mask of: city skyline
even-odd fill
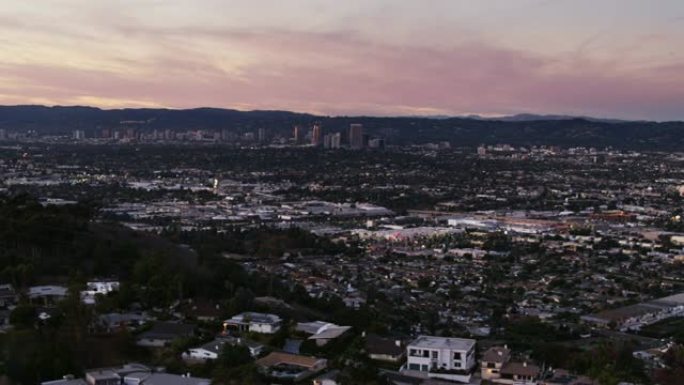
[[[640,0],[590,2],[586,1],[433,1],[429,7],[417,2],[392,1],[329,3],[321,1],[261,2],[204,0],[200,2],[160,1],[87,2],[72,0],[50,0],[38,7],[11,0],[0,10],[4,49],[0,53],[0,104],[90,105],[105,108],[140,107],[190,108],[201,107],[290,110],[328,115],[510,115],[519,113],[560,114],[629,119],[684,120],[684,53],[675,48],[684,40],[684,5],[676,1],[651,2]]]

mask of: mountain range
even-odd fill
[[[361,123],[369,135],[383,137],[391,144],[404,144],[448,141],[453,145],[475,146],[480,144],[547,145],[604,147],[609,146],[626,149],[679,151],[684,150],[684,122],[627,121],[556,115],[541,115],[523,114],[495,118],[475,116],[459,117],[413,117],[323,116],[285,111],[241,111],[229,109],[201,108],[183,110],[142,108],[138,109],[116,109],[106,110],[84,106],[54,107],[26,105],[22,106],[0,106],[0,128],[9,131],[35,131],[41,134],[66,134],[76,130],[84,130],[87,136],[97,136],[102,129],[112,129],[132,127],[140,131],[205,129],[210,130],[228,130],[240,133],[265,128],[271,135],[290,136],[294,125],[309,126],[317,122],[321,123],[325,132],[346,132],[350,123]]]

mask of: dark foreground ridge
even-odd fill
[[[457,146],[475,146],[481,144],[508,143],[514,145],[546,145],[603,147],[610,146],[623,149],[654,150],[676,150],[684,147],[684,122],[629,122],[584,118],[550,116],[546,119],[538,116],[528,119],[520,116],[498,120],[471,118],[385,117],[330,117],[284,111],[240,111],[227,109],[203,108],[182,110],[160,109],[127,109],[105,110],[89,107],[0,106],[0,129],[19,131],[33,130],[41,134],[65,134],[77,129],[91,135],[101,130],[132,126],[141,131],[203,129],[245,131],[261,128],[288,135],[294,125],[308,125],[319,122],[330,132],[347,130],[350,123],[362,123],[366,132],[384,136],[390,144],[402,145],[442,141],[447,141]]]

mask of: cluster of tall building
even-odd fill
[[[339,132],[324,134],[323,128],[320,123],[314,123],[308,132],[300,125],[293,126],[293,135],[292,139],[295,145],[309,144],[313,146],[321,146],[327,149],[337,149],[343,147],[342,133]],[[376,148],[384,148],[385,143],[383,138],[372,138],[368,135],[364,133],[364,129],[362,124],[355,123],[350,125],[347,136],[347,147],[351,149]]]

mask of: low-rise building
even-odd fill
[[[365,348],[366,352],[369,358],[373,360],[394,363],[400,362],[405,358],[406,348],[400,339],[393,339],[383,338],[372,334],[366,335]]]
[[[142,333],[137,337],[137,345],[148,347],[162,347],[167,345],[176,339],[187,338],[191,337],[194,333],[195,326],[187,324],[167,322],[156,322],[150,330]]]
[[[265,346],[259,343],[241,338],[227,337],[219,337],[200,346],[190,349],[182,355],[182,358],[187,361],[201,361],[214,360],[218,358],[226,344],[234,346],[237,345],[244,346],[248,348],[252,357],[258,357],[263,351],[264,347]]]
[[[406,373],[433,378],[464,382],[469,382],[476,364],[475,353],[476,341],[471,339],[453,338],[426,336],[420,336],[407,346],[407,362],[405,368]]]
[[[223,325],[225,333],[230,329],[234,329],[241,332],[247,331],[256,333],[273,334],[279,330],[282,324],[282,320],[279,316],[272,314],[250,312],[246,312],[237,315],[229,319],[224,321]]]
[[[305,356],[280,352],[273,352],[255,362],[262,372],[269,377],[282,380],[299,381],[324,370],[327,366],[327,360],[315,357]]]
[[[488,380],[500,378],[503,365],[509,361],[511,357],[511,351],[506,347],[500,347],[496,346],[489,349],[483,355],[481,362],[481,378],[484,380]]]

